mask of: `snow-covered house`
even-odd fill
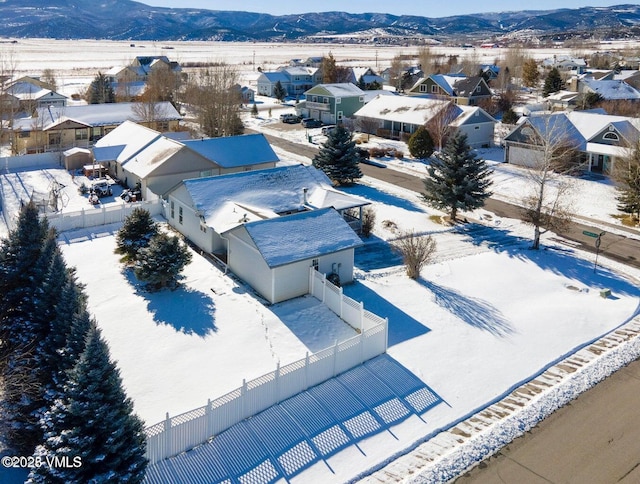
[[[607,115],[598,110],[595,111],[572,111],[568,113],[541,114],[527,117],[504,138],[505,150],[505,162],[526,166],[532,166],[539,162],[541,154],[540,139],[552,140],[553,144],[570,145],[580,153],[576,163],[584,164],[585,169],[591,172],[609,174],[613,171],[617,160],[630,154],[630,150],[640,138],[640,119],[628,117]]]
[[[162,102],[157,104],[153,121],[144,120],[144,115],[136,109],[136,103],[114,103],[68,106],[49,106],[40,108],[31,116],[14,120],[13,128],[15,143],[14,149],[17,153],[50,151],[70,148],[75,146],[88,147],[121,124],[128,120],[162,131],[176,131],[182,118],[173,105],[169,102]]]
[[[436,74],[418,80],[406,93],[415,96],[427,96],[450,99],[457,104],[464,105],[476,105],[479,101],[491,98],[492,94],[490,89],[484,78],[480,76],[465,77],[464,75],[444,75]]]
[[[640,100],[640,91],[629,84],[621,80],[598,80],[587,78],[585,78],[578,81],[578,91],[583,94],[590,93],[597,93],[605,100],[625,100],[639,102]]]
[[[127,121],[97,142],[93,148],[95,160],[108,168],[109,173],[116,178],[124,181],[130,187],[140,184],[146,199],[149,195],[147,189],[156,195],[161,196],[184,179],[274,167],[279,160],[263,134],[256,134],[228,137],[191,140],[175,140],[149,128]]]
[[[462,106],[439,99],[433,99],[410,96],[378,96],[363,107],[354,114],[355,119],[374,120],[378,122],[375,134],[395,138],[412,135],[419,127],[428,123],[439,116],[446,116],[449,120],[449,126],[466,134],[470,146],[474,147],[491,146],[493,142],[496,120],[480,107]]]
[[[242,277],[272,303],[282,299],[282,293],[291,298],[294,290],[280,276],[295,282],[297,295],[306,294],[309,268],[313,266],[326,273],[337,272],[342,282],[349,282],[353,276],[353,248],[360,243],[353,229],[359,229],[362,208],[370,202],[336,190],[324,173],[310,166],[297,165],[211,177],[185,180],[166,194],[168,222],[203,251],[214,255],[227,263],[228,268]],[[274,259],[273,234],[277,234],[281,252]],[[248,273],[259,268],[254,276]],[[266,287],[262,278],[270,282]]]
[[[32,79],[28,77],[23,77],[10,85],[3,95],[2,103],[6,105],[10,105],[15,111],[22,111],[30,115],[39,108],[56,107],[65,107],[69,98],[47,87],[44,83],[40,82],[36,79]]]

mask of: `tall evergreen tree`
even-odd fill
[[[560,91],[564,85],[562,78],[558,69],[554,67],[549,72],[545,80],[543,90],[543,96],[546,97],[553,93]]]
[[[187,264],[191,262],[192,257],[187,247],[175,236],[168,236],[166,233],[160,232],[151,239],[148,247],[141,249],[139,256],[134,269],[134,273],[139,280],[147,283],[148,287],[152,290],[158,290],[167,287],[175,288],[180,277],[180,273]]]
[[[327,139],[313,159],[313,166],[321,170],[334,182],[341,185],[346,185],[351,184],[357,179],[361,178],[362,174],[358,165],[360,158],[356,148],[356,144],[352,139],[351,132],[341,125],[338,125],[335,129],[330,132]]]
[[[275,85],[274,88],[273,92],[274,96],[278,101],[283,102],[287,95],[287,92],[280,81],[278,80]]]
[[[640,166],[632,166],[622,178],[622,184],[618,188],[618,193],[616,198],[618,202],[618,210],[633,216],[638,220],[640,220]]]
[[[36,205],[30,202],[21,210],[16,227],[0,244],[0,336],[0,372],[3,382],[3,398],[0,404],[0,415],[7,445],[22,453],[30,453],[41,435],[33,411],[40,403],[42,393],[37,370],[38,343],[48,334],[48,323],[38,316],[42,308],[42,288],[55,245],[55,232],[49,230],[46,219],[40,219]]]
[[[78,362],[69,373],[69,383],[65,386],[64,393],[43,416],[42,425],[45,430],[45,442],[37,447],[34,456],[42,462],[42,466],[33,468],[29,476],[32,482],[52,484],[75,483],[139,483],[143,480],[147,462],[144,456],[145,442],[143,423],[133,412],[133,403],[125,394],[119,372],[110,358],[108,348],[94,323],[86,336],[85,347]],[[67,459],[69,466],[46,466],[47,460],[51,461]]]
[[[143,208],[137,207],[126,218],[122,226],[118,231],[116,235],[116,246],[115,253],[123,255],[122,262],[135,262],[138,252],[143,248],[147,247],[152,237],[158,233],[158,228],[149,211]]]
[[[106,76],[100,72],[99,72],[89,86],[88,97],[87,101],[91,104],[113,103],[116,101],[115,97],[115,93],[111,84]]]
[[[416,158],[423,159],[429,158],[434,153],[434,142],[429,132],[425,126],[420,126],[411,136],[408,141],[408,148],[411,155]]]
[[[488,189],[492,182],[488,179],[492,171],[487,168],[485,161],[476,157],[471,151],[465,134],[459,131],[454,136],[450,138],[439,158],[432,161],[428,171],[428,177],[423,180],[425,190],[422,194],[422,199],[431,206],[438,209],[449,210],[451,220],[455,221],[458,210],[470,210],[478,208],[484,205],[484,201],[492,194]]]

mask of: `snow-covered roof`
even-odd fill
[[[182,143],[167,138],[163,136],[158,136],[153,142],[146,146],[138,153],[123,163],[123,167],[131,173],[136,175],[141,178],[145,178],[162,164],[169,158],[178,152],[184,147]]]
[[[280,161],[264,135],[260,133],[236,136],[200,139],[183,141],[184,145],[208,159],[213,161],[220,166],[224,168],[230,168],[254,165]]]
[[[263,76],[271,83],[276,83],[277,81],[284,82],[289,82],[289,78],[285,72],[279,71],[274,71],[272,72],[263,72],[260,77],[261,79]]]
[[[161,136],[159,132],[135,123],[131,121],[125,121],[120,125],[95,143],[94,150],[94,155],[97,160],[99,155],[104,161],[113,160],[123,163],[130,159]]]
[[[460,81],[466,77],[463,75],[446,75],[436,74],[429,77],[449,95],[452,96],[454,95],[454,90],[453,88],[454,84]]]
[[[86,126],[109,126],[118,125],[128,120],[135,121],[143,121],[140,115],[135,112],[137,103],[106,103],[102,104],[94,104],[59,107],[53,106],[37,109],[38,119],[42,120],[43,130],[48,130],[66,121],[73,121]],[[156,121],[169,121],[182,119],[180,115],[170,102],[162,102],[157,104],[156,115]],[[31,129],[35,120],[30,118],[16,119],[14,125],[16,130]]]
[[[286,67],[282,70],[287,72],[290,76],[299,75],[304,75],[306,76],[315,74],[319,69],[315,67],[299,66],[289,66],[291,67]]]
[[[576,127],[567,116],[565,113],[560,113],[551,115],[540,115],[528,117],[528,121],[542,137],[548,140],[553,144],[557,143],[570,142],[582,151],[586,150],[586,138]]]
[[[640,100],[640,91],[634,88],[630,85],[620,80],[600,80],[584,79],[582,82],[592,91],[599,94],[606,100]]]
[[[48,95],[60,97],[65,97],[60,94],[32,83],[26,82],[16,82],[7,89],[7,92],[16,98],[22,100],[37,100]]]
[[[354,113],[354,116],[359,117],[380,119],[407,123],[417,125],[421,125],[435,116],[444,108],[450,105],[448,102],[442,100],[412,96],[378,96]],[[459,114],[463,114],[459,106],[453,105]]]
[[[259,221],[246,223],[244,226],[268,266],[272,268],[299,261],[311,259],[324,255],[359,246],[363,243],[341,216],[332,207],[320,210],[308,211],[286,216]]]
[[[296,165],[268,169],[242,172],[218,176],[185,180],[183,184],[189,195],[194,208],[201,213],[207,224],[220,233],[242,223],[241,219],[244,213],[259,219],[287,212],[297,212],[307,208],[318,209],[330,207],[341,209],[363,206],[369,204],[366,200],[335,190],[327,176],[312,166]]]
[[[476,121],[476,125],[477,123],[476,119],[483,122],[498,122],[483,109],[477,106],[456,106],[462,111],[449,125],[457,127],[461,126],[469,121]]]
[[[320,84],[314,87],[307,91],[307,93],[319,93],[322,91],[328,92],[331,96],[336,97],[360,96],[365,93],[357,86],[351,83],[330,83],[328,84]]]
[[[640,119],[631,117],[620,116],[601,114],[596,112],[580,111],[572,111],[566,115],[580,133],[588,140],[589,140],[609,126],[614,126],[617,130],[631,141],[635,139],[640,131]]]

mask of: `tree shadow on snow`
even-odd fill
[[[497,227],[489,227],[477,224],[467,224],[458,231],[467,236],[469,241],[475,245],[484,245],[499,253],[503,253],[513,258],[534,263],[541,269],[572,280],[591,288],[609,288],[614,294],[636,297],[640,297],[640,289],[607,268],[600,267],[594,272],[594,253],[589,260],[574,255],[573,249],[541,245],[539,250],[531,249],[532,239],[515,236],[509,233],[508,230]]]
[[[463,294],[452,289],[441,286],[421,278],[417,281],[431,291],[434,295],[436,303],[456,316],[468,325],[490,333],[496,336],[505,337],[514,333],[513,327],[500,311],[485,301],[475,298],[468,297]]]
[[[150,292],[144,288],[144,285],[137,280],[131,269],[125,269],[124,274],[131,286],[135,289],[135,293],[147,301],[147,309],[156,324],[172,326],[177,331],[185,334],[205,337],[212,333],[218,332],[215,323],[215,304],[213,299],[207,294],[187,288],[181,285],[173,291],[168,289],[156,292]]]
[[[426,213],[424,208],[408,199],[403,198],[395,195],[367,185],[356,184],[356,185],[345,187],[341,187],[341,190],[350,194],[360,196],[374,202],[382,203],[388,205],[404,209],[409,211],[416,212]],[[413,192],[409,192],[416,201],[418,200]]]
[[[365,244],[355,249],[354,263],[357,268],[366,272],[402,265],[403,261],[401,255],[394,251],[390,243],[372,235],[367,240]]]
[[[359,301],[362,301],[366,310],[370,311],[379,316],[388,318],[388,347],[392,346],[428,333],[430,329],[422,323],[406,313],[383,297],[357,281],[353,283],[345,286],[343,288],[345,294]]]

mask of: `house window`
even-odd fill
[[[475,87],[477,88],[475,89],[476,93],[480,93],[481,91],[481,86],[479,85]]]
[[[316,102],[318,101],[317,96],[312,96],[312,102]]]
[[[60,133],[50,133],[48,137],[49,143],[49,145],[60,145],[61,143],[61,137]]]
[[[175,217],[175,204],[173,200],[170,203],[170,216],[173,220]]]
[[[319,258],[318,260],[317,258],[312,260],[312,266],[317,272],[319,269]]]
[[[617,134],[613,132],[608,132],[604,134],[603,139],[608,140],[615,141],[619,141],[619,138]]]
[[[359,102],[362,103],[364,103],[364,96],[360,96],[359,98]]]
[[[207,231],[207,226],[204,220],[202,218],[200,221],[200,231],[204,233],[208,232]]]
[[[179,207],[179,220],[178,220],[180,224],[183,224],[183,207]]]
[[[87,140],[88,138],[88,129],[84,128],[79,128],[81,129],[75,129],[75,139],[78,140]]]
[[[343,119],[343,111],[338,111],[337,114],[337,120],[340,121]]]
[[[21,131],[19,134],[19,138],[29,138],[31,134],[31,132],[29,131]]]
[[[423,84],[422,83],[419,87],[419,91],[422,92],[427,92],[427,86]]]
[[[336,98],[336,104],[341,104],[341,98]]]
[[[431,93],[437,93],[437,85],[433,84],[435,85],[431,85]]]
[[[160,122],[156,122],[156,130],[161,132],[165,132],[169,131],[169,122],[167,121],[158,121]]]

